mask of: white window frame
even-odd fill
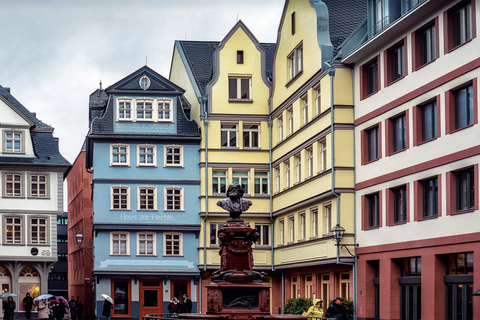
[[[285,189],[290,187],[290,161],[286,161],[285,164]]]
[[[156,211],[157,209],[157,189],[156,187],[148,186],[139,186],[137,189],[137,210],[140,211]],[[148,205],[148,201],[150,197],[153,197],[153,208],[149,208]],[[145,204],[146,208],[141,208],[142,202],[141,204],[142,197],[145,197]],[[144,190],[148,191],[153,190],[153,194],[149,192],[143,194],[142,191]]]
[[[5,172],[3,176],[3,195],[4,197],[23,198],[24,196],[24,178],[22,173],[6,172]],[[16,185],[19,185],[20,193],[15,193]],[[11,188],[12,192],[8,192],[9,188],[8,189],[8,184],[10,184],[13,186]],[[9,176],[11,176],[11,179],[9,179]],[[17,181],[16,178],[20,178]]]
[[[110,255],[115,256],[129,256],[130,254],[130,236],[129,232],[121,231],[113,231],[111,232],[110,233]],[[118,252],[114,252],[114,243],[118,241]],[[125,242],[125,252],[121,252],[121,245],[119,245],[123,242]],[[122,240],[121,236],[126,236]],[[119,236],[116,238],[117,234]]]
[[[137,145],[137,166],[140,167],[156,167],[157,165],[157,156],[156,145],[143,144],[141,145]],[[152,161],[151,163],[141,161],[141,156],[144,155],[145,159],[144,161],[147,161],[149,155],[151,155]],[[141,153],[141,149],[145,149],[145,151]],[[151,150],[152,152],[150,153],[147,151]]]
[[[144,231],[146,232],[138,232],[137,235],[137,256],[156,256],[156,233],[154,232],[150,232]],[[149,245],[147,244],[151,243],[152,252],[148,252]],[[142,250],[141,246],[142,242],[144,247],[143,248],[144,252],[142,254]]]
[[[309,178],[313,176],[313,166],[314,162],[313,149],[314,148],[310,147],[306,149],[307,157],[307,178]]]
[[[135,117],[137,122],[150,122],[155,121],[154,117],[155,117],[154,99],[146,98],[139,98],[135,99]],[[139,117],[139,112],[141,112],[143,117]],[[150,104],[151,108],[147,108],[148,103]],[[149,113],[150,114],[150,118],[146,117]],[[142,106],[141,108],[138,106]]]
[[[332,226],[332,205],[331,203],[327,203],[323,205],[323,221],[324,235],[327,236],[331,234]]]
[[[220,138],[220,142],[221,148],[238,148],[239,137],[238,130],[238,124],[236,123],[221,123],[220,131],[221,129]],[[232,132],[236,133],[235,134],[235,146],[231,146],[230,144],[231,138],[230,139],[231,133]],[[222,143],[222,133],[225,132],[227,136],[227,145],[223,146]],[[225,128],[222,126],[233,126],[236,128]]]
[[[166,232],[162,235],[164,235],[164,252],[163,256],[183,256],[183,233],[177,232]],[[178,242],[178,249],[179,253],[177,254],[173,253],[167,253],[167,243],[169,242]],[[168,237],[166,236],[171,236],[173,237],[178,236],[178,239],[167,239]],[[174,246],[174,244],[172,244],[172,249]]]
[[[117,101],[117,121],[133,121],[133,115],[134,109],[132,108],[133,104],[133,99],[124,97],[122,98],[118,98]],[[126,116],[129,111],[130,116],[126,118]],[[129,105],[129,107],[127,107],[127,102]]]
[[[299,242],[307,240],[306,239],[306,215],[304,211],[303,211],[299,213],[300,227],[300,237]]]
[[[315,87],[314,88],[315,106],[315,114],[316,116],[320,114],[321,112],[321,88],[320,83]]]
[[[212,194],[216,195],[225,193],[227,189],[228,183],[227,169],[220,169],[214,168],[212,171]],[[217,192],[215,192],[213,187],[215,183],[216,182],[218,186],[218,188]],[[222,177],[226,183],[222,184],[221,182]],[[223,192],[221,186],[223,185],[225,190]]]
[[[285,243],[285,223],[284,219],[281,219],[277,222],[279,222],[279,243],[280,245],[284,245]]]
[[[3,133],[3,153],[20,154],[24,154],[24,133],[23,131],[13,130],[4,130]],[[12,145],[12,148],[7,148],[8,141],[10,141]],[[19,144],[19,148],[15,148],[16,142],[20,143]],[[10,133],[13,137],[7,137]]]
[[[252,96],[252,76],[250,75],[229,75],[228,82],[228,94],[229,100],[230,102],[241,101],[253,101]],[[242,80],[248,80],[248,97],[244,98],[241,97],[241,95],[242,89],[241,91]],[[232,80],[235,79],[236,81],[236,98],[230,97],[230,80]]]
[[[300,43],[287,57],[288,65],[288,69],[289,81],[293,80],[296,77],[303,71],[303,43]]]
[[[249,192],[250,186],[250,171],[238,170],[234,170],[236,171],[232,171],[232,183],[236,183],[243,186],[245,184],[242,182],[246,181],[246,186],[247,186],[244,191],[245,195],[247,195],[251,193]]]
[[[279,142],[283,141],[283,126],[284,128],[283,122],[283,118],[284,117],[280,116],[278,118],[278,122],[279,138]]]
[[[260,223],[255,223],[255,229],[259,232],[259,236],[256,246],[270,246],[271,230],[271,226],[270,224]],[[267,230],[267,239],[268,244],[263,241],[265,233],[265,227]]]
[[[45,199],[49,198],[49,174],[32,173],[27,174],[29,178],[28,197],[35,198],[40,198]],[[37,187],[37,191],[35,194],[33,191],[33,186],[36,185]],[[44,193],[40,193],[41,187],[42,186],[44,186]],[[40,177],[44,177],[44,181],[40,181]],[[38,181],[33,181],[31,180],[36,177]]]
[[[4,216],[3,222],[4,224],[4,230],[3,243],[6,245],[11,245],[24,244],[24,221],[23,217],[17,216]],[[10,227],[12,235],[11,239],[8,235],[8,231]],[[14,235],[19,232],[20,236],[18,238]],[[19,241],[15,240],[19,238]],[[11,219],[11,222],[8,221]]]
[[[130,166],[130,146],[126,144],[111,144],[110,147],[110,166]],[[118,155],[118,157],[119,161],[120,161],[120,156],[124,154],[125,156],[125,161],[123,164],[122,162],[114,162],[114,155]],[[119,151],[114,151],[115,148],[125,148],[125,152],[118,150]]]
[[[279,167],[276,167],[275,170],[276,188],[276,192],[280,192],[281,188],[281,172]]]
[[[318,221],[318,208],[316,207],[310,209],[312,218],[312,239],[314,239],[318,238],[319,234]]]
[[[130,187],[128,186],[117,185],[115,186],[111,186],[111,193],[110,191],[111,197],[110,206],[110,210],[119,211],[126,210],[130,210]],[[116,194],[119,198],[119,208],[115,208],[115,198]],[[126,202],[126,206],[125,208],[121,207],[122,202],[122,198],[125,198]],[[126,190],[126,193],[120,193],[122,192],[116,193],[115,191],[116,189],[121,190]]]
[[[301,98],[302,104],[302,111],[303,125],[306,125],[308,122],[308,110],[309,106],[308,101],[308,95],[306,95]]]
[[[302,155],[298,154],[294,156],[295,160],[295,167],[296,165],[295,173],[296,179],[295,184],[297,184],[301,182],[301,178],[302,162],[301,156]]]
[[[166,187],[164,190],[164,211],[184,211],[184,188],[180,187],[172,186],[170,187]],[[170,197],[172,197],[173,208],[172,209],[168,209],[169,196]],[[175,198],[179,198],[179,206],[177,207],[174,203],[178,200]],[[179,191],[179,193],[176,192]],[[172,193],[169,192],[174,192]]]
[[[292,106],[287,109],[288,121],[288,129],[289,135],[293,134],[294,130],[294,117],[293,108]]]
[[[164,146],[164,167],[183,167],[184,165],[184,155],[183,146],[177,145],[168,145]],[[179,159],[178,163],[176,163],[175,157],[178,155]],[[178,150],[179,150],[179,153],[177,154],[173,151]],[[173,152],[168,152],[169,149],[173,150],[171,151]]]
[[[49,242],[49,221],[48,217],[37,217],[33,216],[29,218],[29,244],[34,245],[47,245]],[[35,223],[32,221],[36,220],[39,222]],[[35,238],[34,235],[36,232],[37,236]],[[40,220],[44,222],[40,224]],[[33,230],[38,227],[38,230]]]
[[[270,178],[269,173],[268,171],[264,171],[256,170],[254,174],[254,191],[255,195],[267,195],[269,194],[270,186]],[[262,192],[264,180],[268,181],[267,182],[267,192],[265,193]],[[256,191],[255,189],[257,185],[257,178],[259,183],[258,183],[260,191],[259,193],[255,192]]]
[[[243,127],[242,141],[245,142],[244,138],[245,134],[248,134],[248,139],[249,145],[245,145],[244,143],[243,147],[246,149],[259,149],[260,147],[260,126],[259,124],[251,123],[245,123],[244,122]],[[256,128],[246,128],[246,126],[256,126]],[[256,141],[256,146],[251,142]],[[255,134],[256,132],[256,140],[255,138],[254,140]]]
[[[320,168],[319,172],[322,172],[326,170],[327,168],[327,150],[326,139],[323,139],[319,141],[319,146],[318,144],[319,150],[319,158],[320,164],[319,168]]]
[[[156,120],[159,122],[172,122],[173,120],[173,110],[172,106],[173,104],[173,100],[164,98],[162,99],[156,99],[157,110],[153,112],[156,116]]]
[[[294,243],[295,239],[295,219],[294,215],[292,215],[288,217],[289,229],[289,244]]]
[[[223,228],[225,224],[224,222],[210,222],[210,229],[209,227],[210,238],[209,243],[210,247],[219,247],[220,245],[220,241],[217,235],[219,229]],[[216,226],[215,227],[216,232],[213,236],[212,233],[212,225]],[[212,243],[212,239],[215,239],[215,243]]]

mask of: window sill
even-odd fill
[[[242,149],[247,150],[261,150],[261,147],[245,147]]]
[[[237,150],[240,148],[238,147],[234,147],[226,146],[222,146],[221,149],[224,149]]]
[[[381,90],[379,90],[379,89],[371,93],[367,94],[363,96],[362,96],[360,100],[364,100],[372,96]]]
[[[460,211],[456,211],[447,213],[448,216],[451,216],[465,214],[470,213],[475,211],[475,208],[470,208],[472,209],[468,209]]]
[[[448,134],[452,134],[463,130],[471,127],[476,124],[475,119],[473,123],[460,128],[454,129],[452,131],[448,132]]]
[[[186,212],[183,210],[177,210],[169,209],[165,209],[164,212]]]
[[[139,212],[158,212],[158,210],[156,209],[138,209]]]
[[[371,160],[367,160],[366,162],[362,163],[362,165],[367,165],[371,163],[375,162],[381,159],[381,157]]]
[[[25,155],[25,152],[23,151],[3,151],[2,154],[5,155]]]
[[[184,168],[183,163],[182,165],[166,164],[165,163],[164,168]]]
[[[255,193],[254,196],[257,197],[264,198],[268,198],[269,196],[269,194],[259,194]]]
[[[162,256],[167,257],[183,257],[183,255],[178,255],[170,254],[166,254]]]
[[[155,254],[137,254],[136,257],[157,257],[157,255]]]
[[[405,148],[394,151],[388,154],[388,156],[392,156],[402,152],[408,149],[406,146]]]
[[[32,196],[28,196],[27,199],[31,199],[46,200],[50,200],[50,197],[42,197]]]
[[[303,69],[301,70],[286,83],[285,87],[287,88],[300,77],[303,73]]]
[[[234,99],[230,98],[227,100],[231,103],[252,103],[255,101],[252,99]]]
[[[25,196],[15,196],[3,195],[2,199],[3,198],[18,199],[25,199]]]
[[[113,163],[109,165],[112,167],[130,167],[130,165],[128,164],[117,164]]]
[[[138,168],[144,167],[151,168],[155,168],[158,166],[155,164],[138,164],[137,167]]]
[[[472,41],[474,39],[472,38],[468,40],[467,40],[464,42],[454,47],[448,48],[447,52],[446,52],[447,54],[450,53],[455,50],[459,48]]]
[[[423,216],[417,219],[416,221],[424,221],[433,220],[438,218],[438,214],[437,216],[433,216],[423,217]]]
[[[433,63],[433,62],[437,60],[437,58],[436,58],[432,60],[423,64],[418,66],[414,71],[417,71],[423,68],[428,65]]]
[[[438,136],[427,140],[422,141],[416,144],[416,146],[419,146],[435,140],[439,137]]]
[[[404,75],[400,77],[399,78],[394,80],[390,80],[390,81],[386,83],[386,87],[387,87],[394,84],[403,79],[407,76],[405,75]]]

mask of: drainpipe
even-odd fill
[[[283,307],[285,304],[285,275],[283,270],[282,273],[282,294],[281,292],[282,300],[282,305],[281,314],[285,313],[283,311]]]
[[[204,263],[203,270],[206,271],[207,269],[206,258],[207,260],[207,247],[206,242],[207,244],[206,229],[208,216],[209,212],[208,200],[208,122],[209,124],[207,108],[206,106],[207,102],[207,97],[203,96],[201,99],[202,109],[204,117],[203,121],[205,130],[205,216],[203,224],[203,239],[204,244],[203,249],[203,257]],[[200,296],[200,313],[201,311],[201,293]],[[201,292],[201,286],[200,288],[200,294]]]
[[[353,278],[353,292],[354,314],[354,320],[358,319],[357,318],[357,271],[358,273],[357,267],[356,246],[354,246],[354,255]],[[357,232],[356,234],[357,226],[356,202],[356,192],[354,192],[354,244],[357,244]],[[354,187],[356,184],[356,159],[355,154],[356,156],[355,132],[355,128],[354,126],[353,143],[354,151],[353,155],[354,165]],[[352,74],[352,95],[355,100],[355,76],[354,69],[352,66],[351,70]],[[353,109],[353,119],[355,119],[355,106]],[[354,102],[355,105],[355,101]]]
[[[271,249],[271,270],[273,273],[274,269],[274,236],[273,209],[273,194],[272,171],[272,130],[273,122],[270,115],[268,122],[269,132],[269,170],[270,174],[269,197],[269,204],[271,231],[270,237]]]

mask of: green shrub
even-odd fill
[[[307,311],[310,306],[312,306],[312,300],[309,298],[291,298],[293,299],[288,299],[285,305],[284,306],[284,314],[296,314],[301,315],[302,313]]]

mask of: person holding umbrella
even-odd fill
[[[38,306],[38,318],[42,320],[49,319],[50,311],[48,307],[47,300],[45,299],[39,299]]]
[[[14,314],[16,307],[15,301],[14,301],[12,295],[8,296],[7,301],[4,306],[4,319],[7,320],[13,320],[14,318]]]
[[[104,295],[102,294],[105,300],[104,299],[102,315],[108,320],[110,320],[111,312],[111,311],[113,308],[113,303],[112,305],[113,299],[107,295]]]

